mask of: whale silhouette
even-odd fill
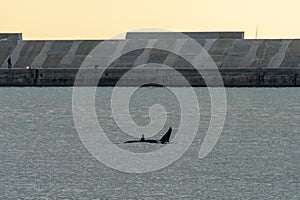
[[[142,138],[139,140],[132,140],[124,142],[125,143],[150,143],[165,144],[169,143],[169,141],[172,131],[172,127],[169,128],[169,129],[160,140],[152,140],[148,139],[148,140],[144,138],[144,136],[142,133]]]

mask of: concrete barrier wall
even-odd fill
[[[16,42],[10,41],[0,41],[0,67],[7,68],[7,60],[9,56],[12,58],[12,62],[13,68],[25,68],[28,66],[35,68],[79,68],[81,64],[85,58],[93,48],[102,41],[22,41],[20,40]]]
[[[96,85],[101,86],[114,86],[118,83],[118,86],[140,86],[145,81],[156,82],[156,80],[162,80],[165,86],[187,86],[180,76],[176,75],[172,70],[166,69],[160,70],[153,73],[152,69],[145,69],[135,72],[138,74],[142,74],[144,76],[132,76],[124,81],[118,82],[123,75],[129,70],[125,68],[121,69],[110,69],[106,70],[100,69],[88,69],[78,72],[78,69],[0,69],[0,86],[73,86],[77,75],[77,86],[92,86]],[[263,69],[259,70],[253,69],[219,69],[223,79],[224,85],[228,87],[300,87],[300,74],[299,70],[293,69]],[[189,69],[179,69],[178,71],[188,80],[190,85],[197,87],[201,87],[206,86],[204,79],[210,81],[210,86],[221,86],[214,81],[217,77],[215,70],[202,70],[202,77],[195,70]],[[101,73],[102,75],[100,79],[97,77]]]
[[[198,37],[196,40],[209,54],[221,72],[226,86],[298,86],[299,81],[298,72],[300,69],[300,40],[252,40],[220,38],[214,38],[211,34],[209,39],[203,39]],[[21,40],[22,37],[17,35],[11,36],[2,34],[0,38],[0,72],[0,86],[21,86],[25,85],[42,86],[69,86],[73,85],[76,73],[86,58],[90,58],[92,50],[103,41],[99,40],[95,41],[81,40],[41,41],[31,41]],[[109,72],[107,77],[102,77],[102,85],[114,85],[119,78],[123,71],[127,71],[138,64],[139,58],[149,63],[162,63],[175,68],[179,71],[188,73],[188,79],[192,85],[199,86],[205,85],[199,76],[192,68],[190,64],[179,56],[157,49],[161,46],[168,47],[173,49],[178,48],[178,44],[189,45],[181,39],[133,39],[135,35],[130,34],[126,40],[116,40],[106,41],[106,49],[94,58],[95,62],[91,62],[85,68],[93,70],[103,70],[113,54],[117,52],[124,52],[132,47],[145,46],[150,44],[155,48],[146,50],[144,49],[139,49],[124,55],[114,61],[114,62],[105,73]],[[165,82],[170,85],[182,85],[182,83],[173,76],[172,82]],[[7,62],[8,57],[12,58],[13,69],[7,70]],[[127,84],[137,85],[136,80],[130,80]],[[32,70],[25,70],[26,66],[31,66]],[[181,56],[186,54],[179,49]],[[143,72],[146,78],[148,72]],[[205,69],[205,62],[202,67]]]
[[[219,68],[296,68],[300,67],[300,40],[253,40],[231,39],[207,39],[205,40],[197,40],[207,51]],[[13,68],[24,68],[28,66],[35,68],[79,68],[85,58],[101,41],[16,41],[0,41],[0,67],[7,68],[7,60],[10,55],[12,59]],[[122,61],[118,66],[132,65],[143,51],[139,51],[134,55],[132,54],[123,56]],[[151,50],[149,57],[153,62],[160,63],[164,58],[165,54],[158,55],[156,50]],[[127,48],[138,43],[146,43],[150,40],[126,40],[126,44],[123,48]],[[155,45],[159,46],[159,43],[164,43],[169,42],[169,45],[175,47],[178,40],[157,40]],[[111,41],[111,48],[109,51],[113,52],[119,50],[118,41]],[[90,68],[95,68],[100,67],[105,64],[100,62],[94,65]],[[110,55],[102,55],[102,59],[109,59]],[[178,68],[184,68],[180,63],[175,63]]]
[[[182,39],[186,38],[186,36],[190,37],[196,40],[199,39],[243,39],[244,37],[244,32],[184,32],[180,33],[174,32],[128,32],[126,35],[126,39]]]

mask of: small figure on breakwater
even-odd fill
[[[7,61],[8,65],[8,69],[12,68],[12,64],[11,57],[9,57]]]

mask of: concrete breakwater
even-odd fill
[[[110,69],[106,70],[98,69],[88,69],[78,72],[78,69],[0,69],[0,85],[3,86],[73,86],[76,75],[78,76],[77,85],[86,86],[92,86],[96,85],[101,86],[114,86],[118,83],[119,86],[138,86],[146,80],[150,82],[159,79],[163,80],[166,86],[189,86],[182,82],[181,78],[174,74],[172,70],[165,69],[160,71],[154,75],[146,70],[141,71],[141,73],[152,74],[151,76],[139,77],[131,77],[129,81],[119,81],[123,74],[124,74],[129,70],[123,69]],[[225,87],[300,87],[300,71],[296,69],[263,69],[259,70],[255,69],[220,69],[219,71],[222,76]],[[207,86],[204,79],[193,70],[189,69],[177,69],[189,82],[190,85],[197,87]],[[219,86],[213,84],[213,80],[218,76],[215,71],[203,70],[202,74],[204,74],[206,80],[212,81],[210,85]],[[97,74],[103,73],[103,76],[99,79]],[[82,73],[82,78],[80,78]]]
[[[185,33],[196,40],[208,53],[218,68],[226,87],[285,87],[300,86],[300,40],[244,40],[242,32],[200,33]],[[141,58],[148,63],[164,64],[172,67],[186,78],[192,86],[206,86],[202,76],[213,84],[218,74],[213,70],[206,68],[204,62],[201,75],[184,59],[180,56],[159,50],[159,46],[164,45],[175,50],[182,39],[173,33],[128,33],[126,40],[115,40],[107,41],[106,49],[82,71],[83,75],[78,74],[78,85],[88,85],[113,86],[117,83],[121,86],[136,86],[146,80],[155,82],[160,79],[167,86],[186,86],[179,77],[170,70],[162,69],[154,73],[149,69],[140,70],[139,76],[133,76],[126,80],[118,81],[122,76],[137,64],[137,60]],[[22,40],[22,34],[0,34],[0,86],[73,86],[78,70],[95,47],[102,43],[102,40],[70,40],[48,41],[30,41]],[[115,52],[125,52],[133,46],[148,46],[152,45],[153,49],[140,49],[124,54],[113,62],[108,69],[104,69],[107,63]],[[7,70],[8,65],[7,60],[11,56],[12,68]],[[98,82],[97,74],[102,73],[102,77]],[[179,50],[181,55],[186,53]]]

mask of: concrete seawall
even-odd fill
[[[222,76],[225,87],[300,87],[300,71],[296,69],[263,69],[259,70],[253,69],[219,69],[220,73]],[[0,69],[0,85],[3,86],[73,86],[76,75],[77,75],[78,69]],[[80,74],[77,83],[82,86],[93,86],[95,82],[100,86],[115,86],[124,73],[125,73],[129,70],[123,69],[110,69],[106,70],[98,69],[88,69],[80,72],[85,75],[82,77],[89,77],[89,79],[84,78],[80,80]],[[173,72],[166,69],[161,71],[154,77],[149,76],[143,78],[150,80],[163,79],[166,86],[189,86],[182,82],[180,78],[173,74]],[[186,69],[178,69],[177,71],[181,73],[189,82],[192,86],[199,87],[207,86],[202,77],[196,74],[194,70]],[[127,82],[119,82],[118,86],[140,86],[140,83],[144,81],[139,77],[133,77]],[[206,79],[213,81],[217,76],[214,71],[204,70],[203,73]],[[99,82],[97,77],[98,73],[104,73]],[[148,73],[146,69],[140,72],[143,73]],[[161,74],[168,74],[168,76],[160,75]],[[217,84],[213,86],[221,86]]]
[[[256,87],[283,87],[300,86],[299,76],[300,72],[300,40],[293,39],[289,40],[244,40],[242,32],[224,32],[220,33],[186,33],[196,40],[208,53],[218,68],[222,76],[225,86],[230,87],[239,87],[243,86]],[[72,86],[79,68],[97,45],[101,44],[102,40],[96,40],[92,41],[86,40],[31,41],[22,40],[22,34],[0,34],[0,86]],[[85,67],[87,76],[89,80],[81,80],[80,85],[91,85],[92,81],[98,79],[94,76],[99,72],[104,72],[99,84],[101,86],[114,86],[123,74],[134,67],[141,56],[149,63],[165,64],[174,68],[183,75],[194,86],[205,86],[203,79],[191,66],[186,60],[179,56],[164,52],[155,48],[164,45],[174,49],[182,42],[182,38],[176,39],[177,35],[173,33],[128,33],[126,40],[116,40],[106,41],[108,47],[99,56],[95,58],[96,62],[92,63]],[[158,74],[154,77],[149,77],[147,70],[142,70],[141,73],[145,79],[155,81],[155,77],[163,80],[166,85],[175,86],[185,86],[176,75],[171,72],[167,71]],[[115,52],[124,52],[133,46],[145,46],[150,43],[154,46],[152,50],[139,49],[126,54],[115,60],[111,66],[104,71],[107,62]],[[141,77],[133,77],[119,84],[123,86],[133,86],[138,85],[141,81]],[[203,65],[203,73],[209,80],[213,80],[216,76],[213,71],[205,68],[205,62]],[[11,57],[13,69],[7,69],[7,59]],[[25,69],[28,65],[31,69]],[[180,52],[179,48],[180,55],[186,52]]]

